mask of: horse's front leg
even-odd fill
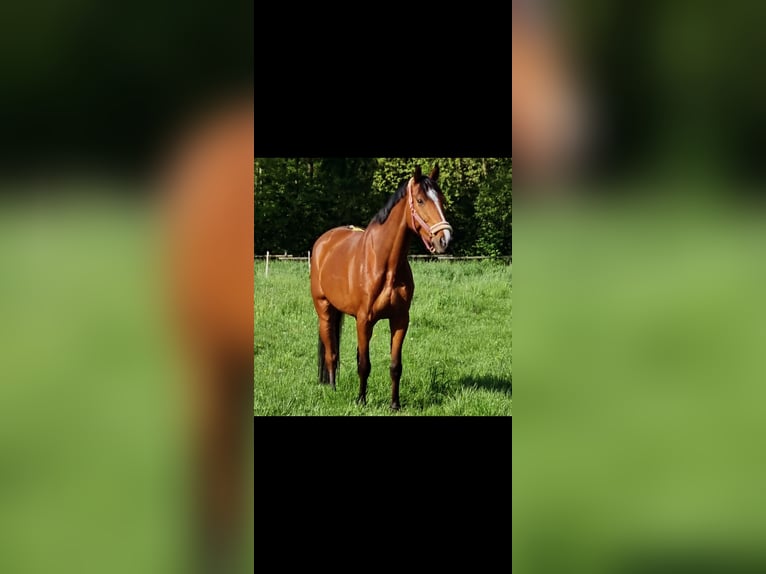
[[[395,410],[400,410],[399,392],[399,388],[402,371],[402,364],[401,360],[403,343],[408,328],[409,318],[408,313],[398,318],[392,318],[389,320],[391,335],[391,357],[390,372],[392,387],[390,409]]]
[[[357,356],[358,373],[360,380],[360,388],[357,403],[362,405],[366,404],[367,381],[371,370],[371,366],[369,356],[369,342],[372,335],[373,323],[368,321],[366,317],[357,316],[357,335],[358,339]]]

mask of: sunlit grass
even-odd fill
[[[403,373],[400,391],[402,407],[399,415],[511,415],[512,373],[511,349],[512,345],[512,268],[507,264],[484,262],[412,262],[416,290],[410,314],[411,320],[403,348]],[[368,384],[368,403],[364,408],[355,405],[359,382],[356,370],[356,340],[355,319],[345,317],[341,340],[341,360],[338,384],[335,392],[317,383],[317,320],[310,293],[308,267],[305,262],[271,262],[267,278],[264,261],[255,261],[254,415],[390,415],[389,341],[390,333],[387,320],[376,324],[370,346],[372,370]]]

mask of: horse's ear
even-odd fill
[[[437,181],[439,176],[439,170],[438,163],[434,165],[434,166],[429,177],[432,181]]]
[[[417,165],[413,173],[413,178],[417,184],[418,181],[419,182],[422,177],[421,165]]]

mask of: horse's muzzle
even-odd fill
[[[435,234],[431,239],[432,253],[443,254],[447,249],[451,239],[451,233],[452,229],[448,224]]]

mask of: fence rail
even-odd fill
[[[489,256],[463,256],[441,255],[408,255],[408,259],[413,260],[445,260],[452,261],[475,260],[484,260],[488,259],[512,262],[512,255],[495,257]],[[309,261],[309,256],[296,256],[288,254],[274,254],[270,253],[267,255],[254,255],[254,260],[262,260],[299,261]]]

